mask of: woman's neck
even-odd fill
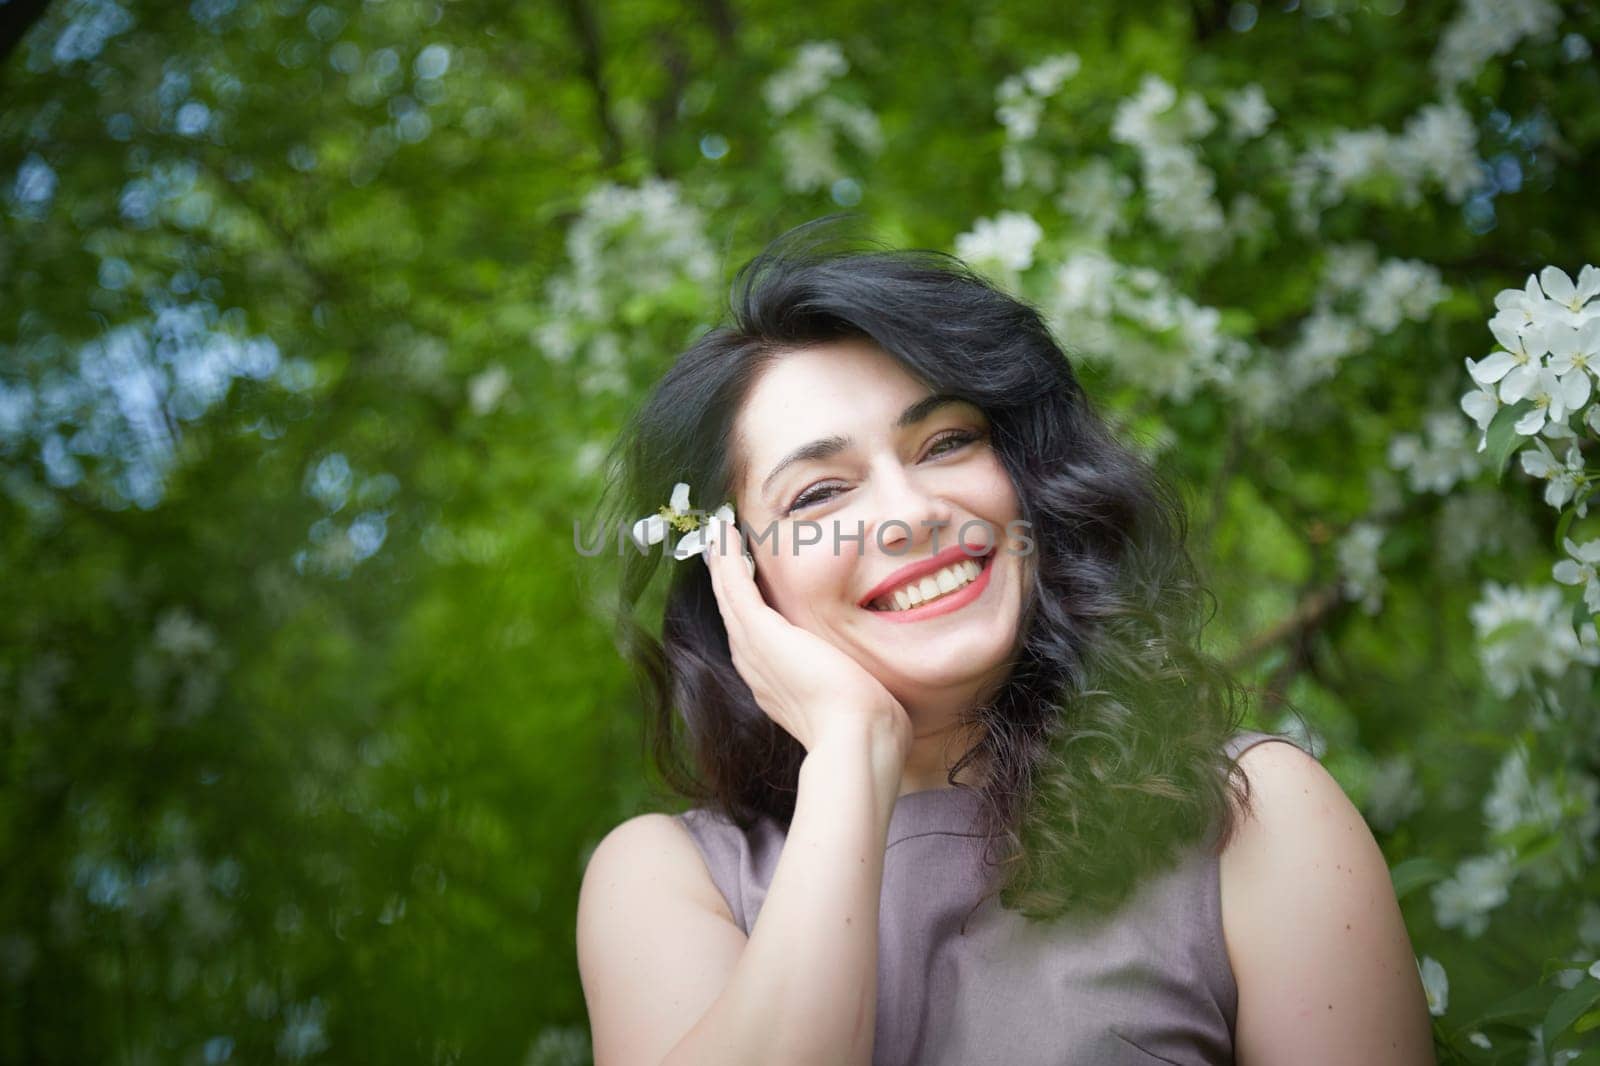
[[[949,770],[965,753],[981,741],[983,734],[982,726],[952,721],[941,726],[916,729],[913,741],[902,775],[899,795],[950,786]],[[955,782],[975,787],[982,784],[985,774],[982,759],[976,758],[957,774]]]

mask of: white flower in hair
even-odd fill
[[[715,544],[723,523],[731,525],[736,518],[731,504],[724,503],[708,517],[690,506],[690,486],[680,481],[675,485],[669,504],[659,509],[657,513],[640,519],[632,527],[632,537],[642,548],[664,541],[669,528],[682,534],[672,549],[674,558],[681,561],[703,553]],[[753,560],[747,551],[745,557],[749,571],[754,574]]]

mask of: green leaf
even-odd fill
[[[1553,1046],[1557,1038],[1565,1032],[1600,1000],[1600,981],[1586,976],[1578,985],[1557,997],[1550,1007],[1542,1026],[1544,1046],[1548,1052]]]
[[[1472,1023],[1472,1027],[1481,1027],[1490,1023],[1519,1024],[1532,1024],[1546,1013],[1550,998],[1548,990],[1539,986],[1532,986],[1502,1001],[1486,1011]]]
[[[1600,1009],[1595,1009],[1585,1014],[1574,1023],[1573,1028],[1574,1033],[1585,1033],[1600,1026]]]
[[[1525,399],[1514,405],[1500,409],[1493,418],[1486,432],[1487,438],[1486,452],[1497,481],[1503,478],[1505,468],[1512,454],[1520,448],[1528,439],[1515,431],[1514,425],[1532,406],[1532,401]]]
[[[1391,877],[1397,899],[1403,899],[1414,891],[1446,878],[1450,873],[1450,867],[1439,860],[1426,857],[1405,860],[1391,869]]]
[[[1494,834],[1492,841],[1497,846],[1514,850],[1520,856],[1534,846],[1550,832],[1548,827],[1534,823],[1523,823],[1503,832]]]

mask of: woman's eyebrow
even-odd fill
[[[774,482],[785,469],[798,462],[826,460],[849,448],[853,442],[851,438],[835,435],[810,442],[796,448],[787,455],[773,468],[764,481],[761,488],[762,495],[767,496]],[[919,400],[907,407],[895,420],[894,427],[898,429],[908,428],[926,419],[936,411],[952,403],[968,402],[959,397],[947,394],[933,394]]]

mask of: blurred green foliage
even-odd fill
[[[1548,581],[1555,518],[1525,479],[1445,497],[1400,489],[1385,449],[1467,388],[1460,357],[1486,353],[1494,292],[1551,262],[1575,268],[1600,245],[1596,9],[1580,3],[1440,90],[1436,46],[1476,5],[1385,2],[930,5],[746,0],[508,3],[431,0],[193,0],[188,5],[67,0],[51,5],[0,66],[0,1062],[584,1062],[588,1039],[572,941],[577,887],[589,849],[624,816],[665,806],[641,754],[638,705],[600,608],[610,577],[569,547],[606,479],[599,460],[626,412],[684,344],[712,320],[728,273],[788,226],[848,207],[888,243],[949,248],[982,217],[1015,208],[1047,222],[1039,260],[1069,258],[1086,227],[1056,203],[1056,168],[1098,159],[1137,177],[1141,147],[1106,133],[1148,74],[1210,98],[1258,83],[1289,136],[1207,154],[1218,188],[1267,203],[1267,222],[1234,227],[1227,251],[1134,219],[1150,189],[1122,191],[1118,260],[1155,265],[1258,358],[1289,347],[1314,303],[1325,249],[1352,240],[1432,265],[1448,287],[1427,316],[1376,333],[1333,374],[1260,409],[1222,385],[1165,395],[1093,357],[1082,368],[1094,391],[1192,495],[1196,550],[1216,581],[1215,650],[1303,709],[1327,745],[1326,764],[1370,814],[1384,759],[1406,758],[1426,803],[1375,823],[1392,862],[1410,859],[1403,902],[1417,948],[1445,962],[1455,989],[1441,1052],[1475,1061],[1525,1061],[1532,1029],[1585,994],[1553,983],[1594,876],[1513,896],[1483,940],[1440,928],[1423,889],[1484,843],[1478,805],[1512,736],[1533,737],[1528,708],[1484,685],[1468,617],[1481,580]],[[1370,168],[1299,228],[1290,159],[1332,129],[1388,128],[1452,93],[1466,101],[1491,178],[1469,197]],[[997,86],[1067,50],[1082,60],[1029,138],[996,123]],[[1357,522],[1383,512],[1381,613],[1344,595],[1336,546]],[[784,108],[772,85],[813,40],[836,40],[848,67]],[[1545,764],[1595,773],[1591,712],[1546,735]],[[1574,671],[1540,706],[1592,707],[1588,673]],[[1008,280],[1045,305],[1049,284],[1038,271]],[[1464,550],[1445,542],[1486,516],[1495,522]],[[1465,1039],[1467,1018],[1495,1039],[1492,1053]]]

